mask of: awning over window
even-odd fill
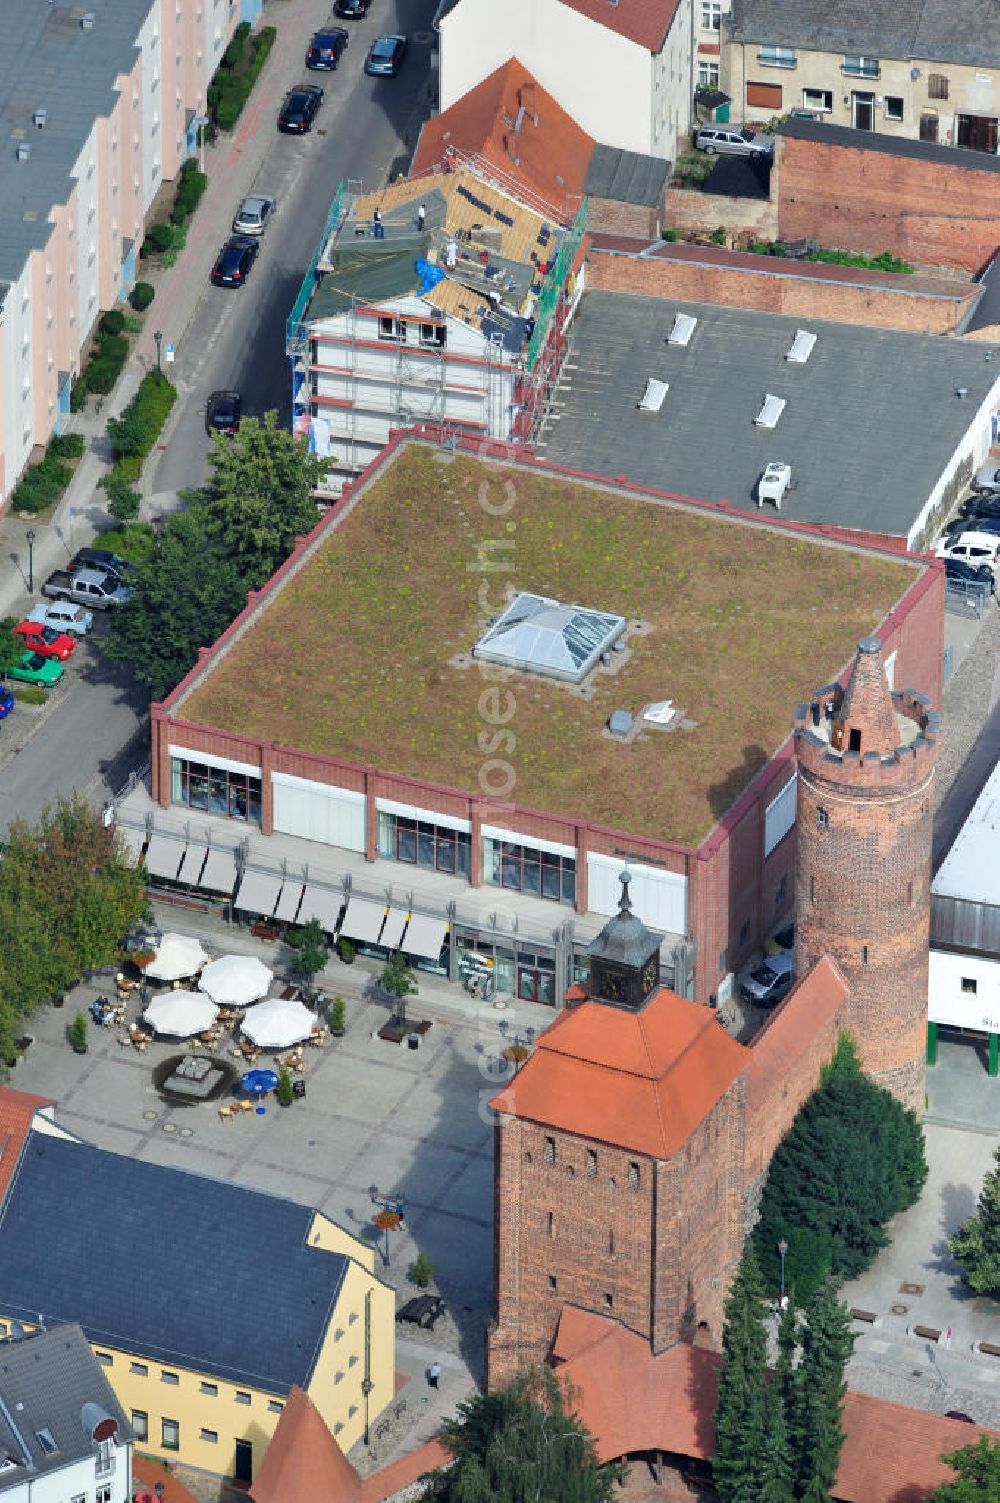
[[[324,931],[331,933],[335,930],[341,907],[343,906],[343,895],[339,891],[307,884],[304,893],[299,913],[299,922],[304,923],[313,918],[317,919]]]
[[[282,883],[281,876],[261,871],[248,870],[245,874],[235,901],[235,906],[243,911],[257,914],[267,917],[272,916],[279,894]]]
[[[445,920],[414,914],[410,919],[401,948],[405,953],[437,961],[449,926]]]
[[[176,879],[181,860],[185,851],[185,846],[178,840],[154,833],[150,840],[145,859],[145,866],[150,876],[172,880]]]
[[[385,905],[358,897],[352,896],[349,901],[347,909],[341,929],[341,936],[368,943],[378,943],[385,916]]]
[[[182,859],[177,879],[196,886],[205,857],[207,848],[204,844],[193,845],[189,845],[186,849]]]
[[[236,882],[236,866],[233,851],[226,849],[216,849],[209,847],[207,858],[198,886],[209,890],[231,894]]]
[[[390,907],[381,935],[380,944],[390,949],[398,949],[407,921],[407,910]]]
[[[304,888],[304,884],[300,881],[290,881],[286,880],[280,894],[274,915],[278,920],[291,923],[295,920]]]

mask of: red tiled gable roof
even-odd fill
[[[361,1485],[358,1473],[348,1461],[313,1402],[301,1388],[293,1386],[250,1491],[255,1503],[312,1503],[319,1497],[326,1503],[361,1503]]]
[[[563,1307],[554,1345],[560,1379],[566,1384],[576,1412],[593,1437],[600,1460],[608,1461],[629,1453],[657,1450],[708,1460],[715,1446],[712,1417],[717,1399],[718,1354],[686,1345],[674,1346],[655,1358],[645,1340],[604,1317]],[[964,1423],[853,1392],[846,1394],[843,1407],[844,1442],[834,1496],[843,1503],[920,1503],[956,1474],[939,1457],[974,1441],[979,1431]]]
[[[750,1045],[747,1072],[747,1115],[767,1099],[774,1084],[787,1078],[795,1065],[807,1051],[810,1041],[824,1024],[828,1023],[848,999],[849,987],[835,960],[824,954],[805,978],[797,984],[783,1005],[771,1015]]]
[[[49,1099],[15,1090],[9,1087],[0,1086],[0,1199],[1,1203],[18,1161],[36,1112],[53,1104]]]
[[[745,1067],[750,1053],[717,1024],[714,1012],[663,989],[637,1014],[588,1001],[562,1012],[539,1039],[536,1053],[492,1103],[496,1110],[659,1158],[671,1158]]]
[[[613,0],[562,0],[568,7],[653,53],[659,52],[668,33],[678,7],[678,0]]]
[[[438,116],[424,124],[410,170],[411,178],[441,164],[449,147],[468,155],[478,155],[485,164],[550,205],[553,215],[569,222],[575,216],[581,201],[587,169],[595,142],[514,57],[510,59]],[[514,130],[523,106],[520,128]]]
[[[408,1487],[421,1476],[437,1469],[452,1459],[452,1453],[442,1440],[436,1437],[421,1447],[363,1480],[361,1487],[361,1503],[383,1503]],[[337,1500],[324,1499],[322,1503],[337,1503]]]

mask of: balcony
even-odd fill
[[[840,70],[845,77],[868,79],[878,79],[880,75],[880,60],[860,57],[845,57]]]
[[[792,49],[777,47],[761,47],[757,54],[757,60],[760,65],[794,70],[797,66],[796,52]]]

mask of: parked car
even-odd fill
[[[216,390],[209,395],[206,411],[206,431],[210,434],[218,432],[233,436],[239,431],[241,416],[241,397],[239,391],[229,390]]]
[[[246,282],[260,248],[258,239],[246,236],[233,236],[225,245],[217,258],[211,274],[211,280],[214,285],[226,287],[240,287]]]
[[[962,513],[966,522],[977,521],[982,518],[1000,518],[1000,492],[989,491],[975,494],[967,498],[962,504]]]
[[[51,627],[58,631],[70,633],[77,637],[85,636],[92,628],[94,619],[92,612],[80,606],[64,601],[53,601],[38,604],[29,611],[27,620]]]
[[[306,53],[306,66],[311,70],[334,71],[337,67],[341,56],[348,46],[349,34],[344,28],[327,26],[313,35]]]
[[[99,569],[113,572],[123,581],[136,569],[136,565],[113,551],[99,548],[84,547],[76,553],[68,566],[71,572],[81,569]]]
[[[36,652],[26,651],[19,661],[6,670],[6,676],[17,681],[46,688],[54,686],[63,677],[64,669],[61,664]]]
[[[946,559],[953,558],[972,564],[988,566],[995,575],[998,551],[1000,551],[1000,534],[994,534],[977,528],[941,539],[935,547],[935,556]]]
[[[120,576],[112,571],[82,568],[74,572],[69,570],[53,572],[42,587],[42,593],[53,599],[63,599],[95,609],[106,610],[127,600],[131,592],[122,584]]]
[[[946,579],[967,584],[987,584],[991,591],[995,591],[995,583],[992,569],[987,565],[980,565],[972,564],[956,558],[946,558],[945,563],[945,569]]]
[[[337,0],[333,11],[339,18],[354,19],[362,19],[367,16],[370,5],[370,0]]]
[[[773,154],[773,141],[769,138],[756,135],[750,129],[716,125],[703,127],[698,130],[695,142],[697,148],[709,155],[721,154],[751,157]]]
[[[788,923],[777,930],[768,943],[766,948],[768,956],[785,952],[792,953],[794,946],[794,923]]]
[[[971,488],[977,492],[1000,491],[1000,466],[991,461],[977,472],[971,483]]]
[[[774,1006],[788,995],[794,983],[794,953],[790,950],[770,955],[749,973],[743,980],[741,990],[744,1001],[760,1007]]]
[[[405,35],[388,35],[376,39],[370,46],[364,65],[364,73],[373,76],[395,76],[399,73],[407,48],[407,39]]]
[[[298,134],[307,133],[311,128],[315,117],[324,97],[324,92],[320,87],[309,85],[301,85],[287,94],[278,117],[278,128],[281,132]]]
[[[73,655],[76,645],[76,639],[68,634],[29,619],[24,619],[14,629],[14,634],[22,639],[22,646],[30,648],[42,656],[63,662]]]
[[[15,705],[15,701],[13,693],[4,686],[0,685],[0,719],[7,718],[13,710]]]
[[[259,195],[250,195],[243,200],[232,224],[232,231],[239,235],[261,235],[266,228],[277,206],[276,200],[273,196]]]

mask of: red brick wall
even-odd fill
[[[721,225],[728,229],[753,231],[758,238],[773,239],[777,234],[777,219],[775,207],[769,199],[755,199],[709,194],[696,189],[680,189],[671,187],[666,191],[664,209],[664,223],[667,227],[698,233],[710,233]]]
[[[780,238],[813,237],[825,246],[875,255],[887,249],[916,265],[956,268],[976,274],[990,259],[1000,243],[1000,177],[994,172],[969,168],[967,154],[956,150],[953,165],[779,136],[771,192],[777,203],[778,231]]]
[[[590,197],[588,201],[588,230],[593,233],[605,233],[653,240],[659,235],[661,224],[661,208],[630,204],[615,200]]]
[[[666,256],[637,257],[593,251],[588,259],[587,288],[740,307],[801,317],[937,333],[951,332],[964,311],[969,293],[958,286],[954,298],[919,296],[907,291],[905,277],[896,291],[785,273],[774,259],[747,256],[745,266],[738,270],[717,265],[675,261]]]

